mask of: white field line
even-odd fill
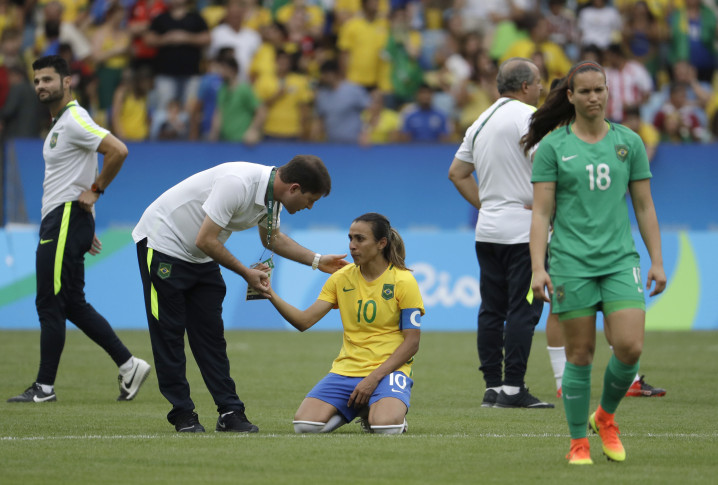
[[[25,441],[103,440],[142,440],[165,439],[186,439],[186,435],[177,433],[164,434],[112,435],[79,435],[57,436],[0,436],[0,442]],[[400,436],[395,436],[394,439],[430,438],[453,439],[464,438],[468,439],[485,438],[506,439],[529,438],[568,438],[569,434],[555,433],[544,433],[532,434],[528,433],[506,434],[483,433],[477,434],[416,434],[411,433]],[[656,438],[667,439],[718,439],[718,432],[714,433],[622,433],[622,437]],[[307,435],[283,434],[216,434],[211,432],[206,434],[194,434],[192,439],[210,439],[221,436],[227,436],[251,439],[272,438],[299,439],[308,439]],[[356,439],[356,434],[340,434],[330,435],[332,439]]]

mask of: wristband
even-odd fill
[[[96,183],[93,183],[91,186],[91,191],[93,192],[101,195],[104,194],[104,190],[101,190]]]
[[[311,265],[312,269],[315,270],[318,268],[319,263],[321,256],[321,254],[317,253],[315,253],[314,258]]]

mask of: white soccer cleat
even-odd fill
[[[121,373],[118,377],[118,381],[120,393],[117,399],[119,401],[128,401],[133,399],[137,394],[141,386],[147,378],[150,372],[151,366],[145,361],[136,357],[133,357],[133,365],[131,370],[124,376]]]

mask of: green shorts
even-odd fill
[[[551,275],[554,291],[552,298],[552,313],[560,314],[558,319],[562,320],[595,314],[599,310],[606,315],[618,310],[629,308],[635,308],[645,310],[645,296],[640,274],[640,267],[634,267],[625,269],[615,273],[594,277],[582,277]]]

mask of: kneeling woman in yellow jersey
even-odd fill
[[[383,214],[367,213],[353,220],[349,232],[349,249],[355,264],[346,266],[330,276],[317,299],[308,309],[301,311],[282,300],[272,289],[270,300],[286,320],[301,332],[308,329],[322,318],[333,308],[339,308],[344,331],[342,348],[329,373],[308,394],[295,414],[294,426],[296,433],[315,433],[330,432],[360,415],[365,432],[396,434],[407,431],[405,416],[408,411],[412,384],[411,373],[413,358],[419,347],[421,315],[425,313],[417,282],[405,265],[405,248],[400,236]]]

